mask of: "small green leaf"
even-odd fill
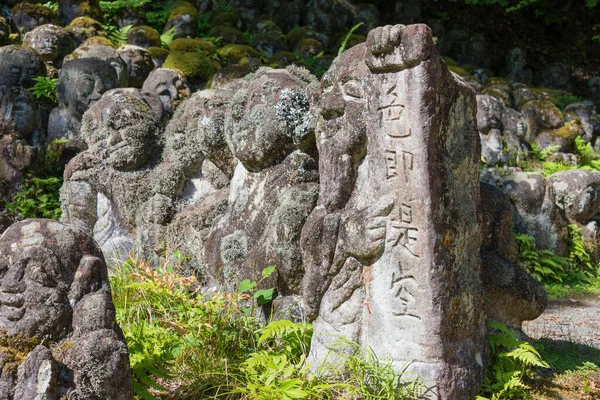
[[[257,300],[258,305],[263,305],[268,303],[272,300],[273,294],[274,289],[272,288],[270,289],[265,289],[259,290],[255,293],[253,297]]]
[[[240,283],[239,292],[242,293],[250,290],[256,287],[256,282],[253,282],[248,279],[245,279]]]
[[[274,266],[269,266],[271,267],[267,267],[262,270],[262,275],[263,279],[271,276],[275,270],[276,267]]]

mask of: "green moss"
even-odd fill
[[[468,75],[468,72],[462,68],[456,65],[448,65],[448,70],[455,73],[460,76],[463,77]]]
[[[92,27],[97,29],[102,30],[102,26],[99,22],[92,18],[85,16],[74,18],[68,26],[68,28],[90,28]]]
[[[179,70],[184,75],[191,81],[199,81],[206,82],[213,76],[216,71],[214,66],[209,58],[197,52],[171,52],[165,61],[163,67]]]
[[[243,32],[233,27],[221,26],[216,27],[212,27],[208,34],[209,36],[218,38],[221,37],[225,43],[235,44],[239,44],[246,43],[246,37]]]
[[[295,54],[290,52],[284,51],[274,54],[272,58],[271,56],[270,62],[276,66],[281,68],[296,62],[297,60]]]
[[[96,36],[89,38],[81,45],[83,46],[102,45],[109,46],[115,48],[116,48],[114,44],[108,39],[104,37],[100,36]]]
[[[170,22],[181,17],[185,15],[189,15],[192,21],[197,21],[199,15],[198,11],[191,3],[185,2],[178,2],[179,4],[173,8],[168,18],[168,22]]]
[[[288,44],[289,42],[291,46],[296,46],[300,41],[306,37],[308,31],[304,28],[300,27],[295,27],[288,32],[286,36],[287,36]]]
[[[583,131],[579,121],[574,119],[573,121],[567,122],[562,126],[552,131],[553,136],[558,136],[566,139],[571,144],[577,136],[578,137]]]
[[[258,57],[259,53],[251,47],[246,45],[230,44],[224,46],[217,50],[218,54],[223,58],[234,63],[239,62],[242,58],[247,57]]]
[[[196,38],[192,39],[184,38],[180,38],[172,41],[172,42],[169,46],[169,51],[178,51],[183,52],[188,51],[202,51],[212,55],[215,51],[215,45],[203,39]]]
[[[168,56],[170,54],[169,50],[164,49],[159,47],[152,46],[147,49],[152,58],[157,58],[165,60]]]
[[[301,40],[298,44],[296,48],[296,52],[300,54],[300,56],[304,58],[308,58],[312,56],[315,56],[320,53],[323,49],[322,43],[315,39],[310,38],[306,38]]]
[[[134,27],[130,30],[129,35],[133,35],[138,33],[139,32],[143,32],[143,35],[147,38],[154,43],[160,43],[160,35],[158,31],[152,27],[143,25],[144,26],[140,26]]]
[[[23,362],[24,362],[27,356],[35,347],[41,343],[41,340],[35,337],[31,338],[25,337],[20,334],[14,335],[9,335],[4,331],[0,330],[0,353],[5,355],[0,366],[2,373],[9,371],[14,371]]]

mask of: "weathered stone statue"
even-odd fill
[[[183,75],[179,72],[174,70],[163,68],[158,68],[151,72],[143,83],[142,91],[155,94],[159,96],[165,111],[171,117],[178,106],[186,99],[190,96],[191,92]]]
[[[448,71],[434,47],[430,30],[424,25],[396,25],[376,29],[370,32],[366,43],[352,48],[340,56],[325,75],[316,132],[319,149],[320,190],[318,202],[302,231],[302,253],[305,272],[301,290],[310,316],[316,316],[309,362],[324,362],[337,334],[370,348],[381,358],[390,357],[394,367],[400,369],[410,362],[409,370],[419,372],[443,399],[472,398],[483,379],[487,357],[482,290],[479,266],[480,237],[478,164],[480,151],[475,122],[476,103],[474,91],[459,78]]]
[[[25,35],[24,40],[24,44],[33,48],[40,54],[40,59],[45,62],[50,64],[56,68],[60,68],[64,57],[70,53],[75,49],[75,43],[71,36],[61,27],[56,25],[49,24],[36,27]]]
[[[161,152],[158,141],[161,130],[160,119],[153,107],[138,90],[130,88],[110,90],[84,114],[81,131],[88,148],[70,161],[65,170],[65,182],[61,189],[62,221],[75,226],[94,237],[101,246],[107,258],[126,257],[133,244],[133,236],[136,214],[141,204],[152,196],[152,186],[148,180],[153,167],[160,159]]]
[[[126,63],[129,77],[128,87],[141,88],[144,82],[150,73],[154,68],[154,64],[150,55],[147,50],[141,47],[130,45],[120,46],[117,52]]]
[[[49,120],[48,131],[48,139],[67,139],[81,142],[80,130],[82,116],[88,108],[101,98],[103,93],[118,86],[117,74],[112,66],[107,62],[99,59],[89,58],[83,58],[66,62],[60,72],[57,90],[59,106],[52,110]],[[75,147],[85,148],[85,143],[78,143]]]
[[[28,90],[18,87],[0,87],[0,179],[6,181],[15,191],[22,180],[23,173],[36,168],[43,159],[45,144],[45,137],[42,127],[40,111],[37,102],[34,97]]]
[[[46,72],[46,68],[39,55],[35,50],[27,46],[9,45],[0,47],[0,87],[23,87],[27,89],[34,85],[33,78],[39,76],[45,76]]]
[[[224,215],[212,230],[206,246],[207,261],[209,272],[230,287],[235,286],[243,279],[259,280],[264,267],[277,265],[277,273],[268,284],[277,287],[279,295],[300,295],[302,275],[302,255],[300,251],[300,230],[315,204],[318,192],[318,177],[314,139],[314,119],[309,109],[309,91],[316,83],[313,77],[305,70],[298,68],[284,70],[261,69],[249,77],[230,102],[225,124],[225,136],[234,156],[239,160],[230,184],[228,205]]]
[[[125,400],[133,398],[128,352],[123,335],[115,320],[115,312],[111,297],[107,271],[102,254],[89,236],[78,230],[51,220],[30,219],[13,224],[0,237],[0,356],[0,399],[116,399]]]
[[[64,62],[70,61],[72,60],[85,58],[98,59],[108,62],[113,67],[116,72],[118,80],[118,85],[115,87],[127,87],[129,78],[127,64],[113,47],[101,44],[96,44],[88,45],[84,44],[79,47],[72,53],[65,57]]]
[[[185,265],[189,267],[188,273],[194,273],[200,278],[206,277],[205,244],[211,227],[223,215],[227,202],[229,183],[235,167],[234,157],[226,142],[224,128],[227,105],[233,93],[220,90],[205,90],[194,94],[190,99],[183,102],[167,126],[165,134],[166,141],[161,162],[153,171],[150,183],[153,187],[154,196],[141,206],[136,218],[136,247],[146,254],[150,251],[167,250],[167,255],[177,248],[189,257]],[[167,73],[175,71],[163,70]]]

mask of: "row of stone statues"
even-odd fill
[[[191,256],[186,263],[204,282],[234,289],[242,279],[260,280],[262,268],[275,264],[278,272],[262,283],[278,291],[270,312],[282,317],[313,320],[315,332],[309,357],[316,365],[326,361],[336,335],[372,348],[378,356],[390,357],[396,369],[409,363],[443,399],[473,398],[483,378],[487,359],[485,311],[517,328],[523,319],[534,318],[544,309],[546,298],[542,287],[514,264],[514,241],[506,241],[506,248],[490,237],[511,237],[503,194],[480,188],[478,171],[480,152],[474,91],[459,77],[449,72],[434,46],[430,30],[424,25],[378,27],[369,33],[368,40],[340,55],[320,83],[305,70],[295,67],[279,70],[264,68],[223,88],[199,91],[179,105],[184,85],[175,72],[162,71],[159,80],[145,80],[154,89],[118,88],[119,72],[108,60],[80,58],[64,63],[59,78],[59,108],[52,111],[49,125],[66,127],[67,137],[82,151],[66,165],[61,195],[62,221],[84,232],[99,242],[106,258],[125,257],[131,249],[148,253],[180,249]],[[484,301],[484,294],[496,291],[502,302]],[[0,242],[16,243],[6,231]],[[523,291],[509,290],[518,282]]]

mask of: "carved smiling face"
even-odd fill
[[[152,93],[158,95],[160,99],[164,109],[167,113],[172,114],[182,101],[190,96],[191,92],[183,76],[178,72],[170,69],[160,68],[151,72],[142,87],[142,91]]]

